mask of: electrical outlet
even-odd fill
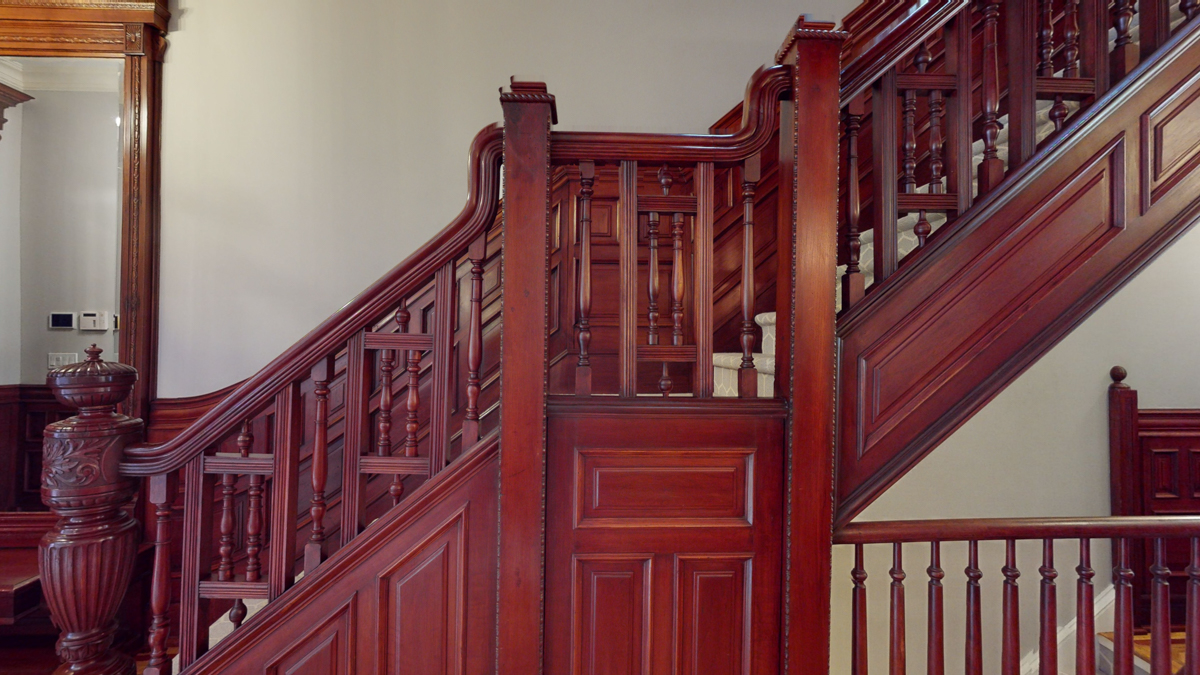
[[[53,369],[79,362],[79,353],[48,353],[48,368]]]

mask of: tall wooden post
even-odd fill
[[[794,168],[789,180],[793,181],[792,218],[793,222],[790,329],[790,376],[781,388],[791,404],[788,433],[786,572],[783,671],[789,675],[823,675],[829,672],[829,596],[833,507],[835,285],[838,183],[839,56],[846,34],[832,30],[832,24],[806,22],[802,16],[781,52],[782,62],[793,65],[793,85],[794,115],[780,123],[792,126]],[[786,242],[781,242],[781,261],[788,261]]]
[[[500,412],[500,542],[497,671],[500,675],[526,675],[542,672],[542,636],[544,560],[547,311],[548,277],[549,131],[556,118],[554,97],[548,93],[544,83],[512,81],[510,91],[500,93],[504,116],[505,225],[502,276],[501,398],[507,402]]]
[[[114,675],[135,673],[133,659],[111,649],[117,626],[116,615],[130,582],[138,540],[138,524],[123,508],[132,501],[135,483],[119,475],[118,468],[125,446],[143,439],[143,421],[115,413],[115,407],[129,396],[139,375],[132,366],[101,361],[101,350],[92,344],[85,361],[51,371],[46,378],[58,401],[80,411],[79,415],[47,426],[45,431],[41,493],[43,501],[61,520],[41,539],[39,567],[43,591],[54,622],[63,631],[56,646],[63,663],[55,672],[62,674]]]

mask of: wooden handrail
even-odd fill
[[[976,519],[945,519],[851,523],[838,529],[832,538],[835,544],[867,544],[1025,539],[1032,539],[1192,537],[1200,536],[1200,516],[1110,516],[1105,517],[996,518]]]
[[[479,131],[471,145],[467,203],[458,216],[436,236],[243,384],[173,439],[160,445],[142,444],[126,448],[120,468],[122,475],[148,476],[178,470],[271,401],[285,386],[304,375],[322,358],[342,347],[354,333],[361,330],[438,269],[458,256],[493,223],[497,209],[503,148],[503,127],[495,123]]]
[[[778,100],[791,96],[792,68],[784,64],[759,67],[748,84],[742,109],[742,127],[732,134],[668,134],[564,131],[551,133],[551,160],[556,165],[573,164],[583,161],[610,162],[614,161],[669,162],[740,162],[762,151],[778,127],[779,119]],[[828,36],[842,36],[836,31],[824,31]]]

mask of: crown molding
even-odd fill
[[[23,90],[25,87],[23,71],[23,66],[18,60],[8,57],[0,57],[0,83],[13,88]]]

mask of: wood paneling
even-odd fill
[[[546,623],[546,673],[582,674],[709,673],[774,673],[779,669],[783,527],[783,406],[776,400],[690,401],[685,399],[583,400],[572,397],[551,398],[547,496]]]
[[[265,671],[266,675],[351,675],[355,674],[354,650],[356,620],[354,616],[356,597],[352,597],[349,602],[337,609],[324,621],[289,645],[284,652],[269,660]]]
[[[841,383],[839,424],[838,523],[849,520],[1060,339],[1192,224],[1199,211],[1200,176],[1190,169],[1196,141],[1191,134],[1171,130],[1171,120],[1185,120],[1200,57],[1195,31],[1180,36],[1123,84],[1102,97],[1075,125],[1042,146],[1021,168],[1005,178],[1006,188],[985,197],[943,237],[934,239],[919,257],[839,319]],[[1149,129],[1160,129],[1164,144],[1151,150]],[[1158,183],[1125,179],[1137,175],[1162,178]],[[1170,158],[1158,174],[1153,171],[1158,156]],[[1151,202],[1143,191],[1156,189],[1160,191]],[[1132,205],[1151,203],[1145,213]]]

